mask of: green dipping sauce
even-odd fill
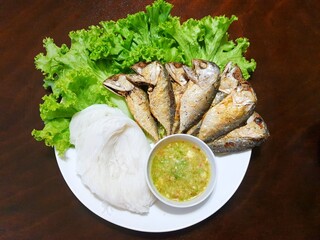
[[[211,175],[210,163],[205,153],[197,146],[191,142],[180,140],[181,141],[171,142],[158,148],[153,155],[151,162],[151,176],[153,183],[160,194],[171,200],[180,202],[189,200],[201,194],[205,190],[208,185]]]

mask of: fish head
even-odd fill
[[[192,82],[196,84],[197,82],[198,84],[198,77],[195,71],[191,68],[189,66],[183,65],[183,68],[185,72],[188,79],[191,80],[191,82],[189,81],[188,85],[189,84]]]
[[[136,64],[135,64],[131,67],[135,72],[139,74],[145,78],[145,82],[154,86],[156,85],[157,81],[163,67],[158,61],[153,61],[155,62],[148,63],[140,62]]]
[[[127,75],[123,74],[117,74],[110,77],[103,82],[103,85],[108,89],[118,95],[124,96],[128,94],[129,92],[133,90],[135,86],[127,79]]]
[[[232,97],[233,100],[236,105],[249,106],[255,106],[257,101],[257,97],[253,89],[249,83],[248,81],[240,81],[236,89],[231,93]]]
[[[214,63],[209,61],[197,59],[194,59],[192,62],[194,71],[198,78],[199,83],[200,82],[209,81],[212,83],[218,81],[220,73],[220,70],[218,66]]]
[[[261,141],[265,141],[270,135],[270,133],[265,122],[261,116],[256,112],[254,112],[248,119],[246,123],[246,125],[249,127],[245,130],[247,130],[247,135],[260,140]]]
[[[148,64],[149,63],[143,62],[139,62],[135,64],[130,68],[133,70],[137,73],[141,75],[142,75],[142,73],[145,68]]]
[[[242,75],[242,71],[241,70],[237,65],[232,63],[233,62],[229,62],[226,66],[223,72],[221,73],[220,78],[220,82],[219,91],[228,94],[230,94],[232,90],[236,88],[238,85],[240,81],[245,81]]]
[[[128,74],[126,75],[128,80],[135,85],[141,86],[142,85],[150,85],[154,86],[154,83],[149,81],[151,80],[150,79],[146,79],[146,78],[139,74]]]
[[[168,73],[175,82],[182,86],[186,85],[188,81],[188,78],[185,70],[182,63],[173,62],[171,63],[166,63],[165,65],[165,69],[166,69]]]

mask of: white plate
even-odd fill
[[[211,196],[206,201],[199,205],[191,208],[183,209],[177,209],[166,206],[159,201],[154,204],[147,215],[132,214],[131,212],[119,210],[110,206],[96,198],[82,183],[75,170],[76,152],[74,149],[69,149],[66,154],[66,158],[62,159],[55,153],[60,170],[67,184],[76,197],[89,209],[94,213],[104,219],[112,223],[129,229],[146,232],[167,232],[182,229],[193,225],[209,217],[222,207],[233,195],[241,183],[249,164],[251,154],[251,150],[239,153],[222,156],[217,156],[216,160],[217,174],[217,180],[215,188]]]

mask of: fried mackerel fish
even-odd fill
[[[239,82],[239,84],[236,89],[235,89],[220,102],[209,110],[204,116],[202,122],[199,133],[199,138],[206,142],[211,141],[229,132],[242,125],[249,117],[253,113],[256,103],[257,99],[255,94],[251,86],[247,81]]]
[[[132,75],[118,74],[111,77],[104,81],[104,86],[112,91],[117,94],[125,97],[129,110],[140,127],[145,130],[146,133],[150,136],[156,141],[160,140],[159,139],[158,128],[157,123],[155,119],[152,115],[150,109],[149,99],[148,98],[147,93],[140,88],[131,83],[128,79],[135,79],[138,81],[139,77],[141,82],[142,78],[138,75]]]
[[[248,119],[245,125],[238,128],[215,140],[211,142],[207,143],[213,152],[218,153],[226,153],[242,151],[247,150],[260,145],[270,136],[269,132],[266,124],[262,118],[258,113],[254,112]]]
[[[114,75],[104,81],[105,87],[125,97],[129,109],[136,121],[153,140],[157,141],[164,136],[177,133],[191,134],[205,141],[215,153],[225,153],[245,150],[259,145],[267,139],[270,135],[266,125],[261,116],[254,111],[257,103],[257,97],[251,85],[243,78],[241,69],[230,61],[221,72],[218,66],[214,62],[198,59],[193,59],[191,67],[177,62],[162,64],[157,61],[148,63],[140,62],[131,67],[134,73]],[[159,129],[165,129],[164,133]]]
[[[219,73],[220,75],[220,70],[218,66],[214,63],[202,60],[195,59],[193,62],[193,70],[186,66],[184,68],[187,75],[190,80],[188,83],[188,86],[181,98],[180,115],[180,125],[179,132],[184,133],[200,121],[202,117],[210,107],[211,104],[217,92],[220,80]]]
[[[266,124],[261,116],[255,111],[247,120],[244,126],[241,126],[218,138],[214,140],[207,143],[213,152],[218,153],[227,153],[243,151],[261,145],[270,135]],[[231,62],[229,62],[226,66],[221,76],[219,91],[216,96],[212,104],[212,107],[219,103],[235,89],[240,83],[245,81],[242,75],[242,73],[239,67]]]

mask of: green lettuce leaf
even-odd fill
[[[229,36],[227,30],[233,21],[237,20],[236,15],[229,18],[222,16],[213,17],[207,16],[200,20],[190,19],[181,24],[178,18],[173,19],[170,23],[163,27],[163,31],[171,36],[176,40],[179,45],[179,49],[183,54],[184,63],[191,65],[191,60],[196,58],[203,59],[215,62],[222,70],[230,60],[239,65],[246,80],[250,77],[250,73],[254,71],[257,63],[252,59],[249,61],[243,56],[249,46],[249,42],[247,39],[243,38],[236,39],[236,42],[228,39]]]
[[[35,128],[32,132],[33,137],[38,141],[44,141],[44,143],[48,146],[55,146],[56,150],[62,155],[68,148],[72,147],[71,143],[70,142],[70,135],[69,128],[70,118],[56,118],[56,119],[46,122],[44,128],[41,130],[35,130]]]
[[[48,90],[48,94],[43,97],[43,102],[40,106],[40,116],[44,123],[43,129],[31,131],[34,138],[39,141],[44,141],[46,145],[55,147],[60,155],[64,154],[67,149],[71,147],[69,140],[69,124],[72,117],[75,113],[93,104],[101,103],[120,108],[129,116],[131,116],[122,97],[117,96],[102,86],[103,81],[108,77],[117,73],[127,73],[131,71],[130,67],[140,61],[179,62],[190,65],[193,58],[198,58],[213,61],[222,69],[230,60],[239,65],[243,72],[245,79],[249,78],[251,73],[255,70],[256,64],[254,60],[247,60],[244,55],[250,43],[247,38],[239,38],[234,41],[229,39],[227,31],[232,22],[237,20],[236,16],[227,17],[223,16],[212,17],[207,16],[199,20],[191,19],[181,23],[180,18],[171,15],[172,5],[163,0],[157,0],[151,5],[146,7],[146,11],[129,15],[125,18],[114,21],[103,21],[98,25],[75,31],[69,33],[70,41],[70,48],[65,43],[58,47],[51,38],[44,39],[44,46],[46,53],[40,53],[35,58],[36,68],[44,74],[44,88]]]

